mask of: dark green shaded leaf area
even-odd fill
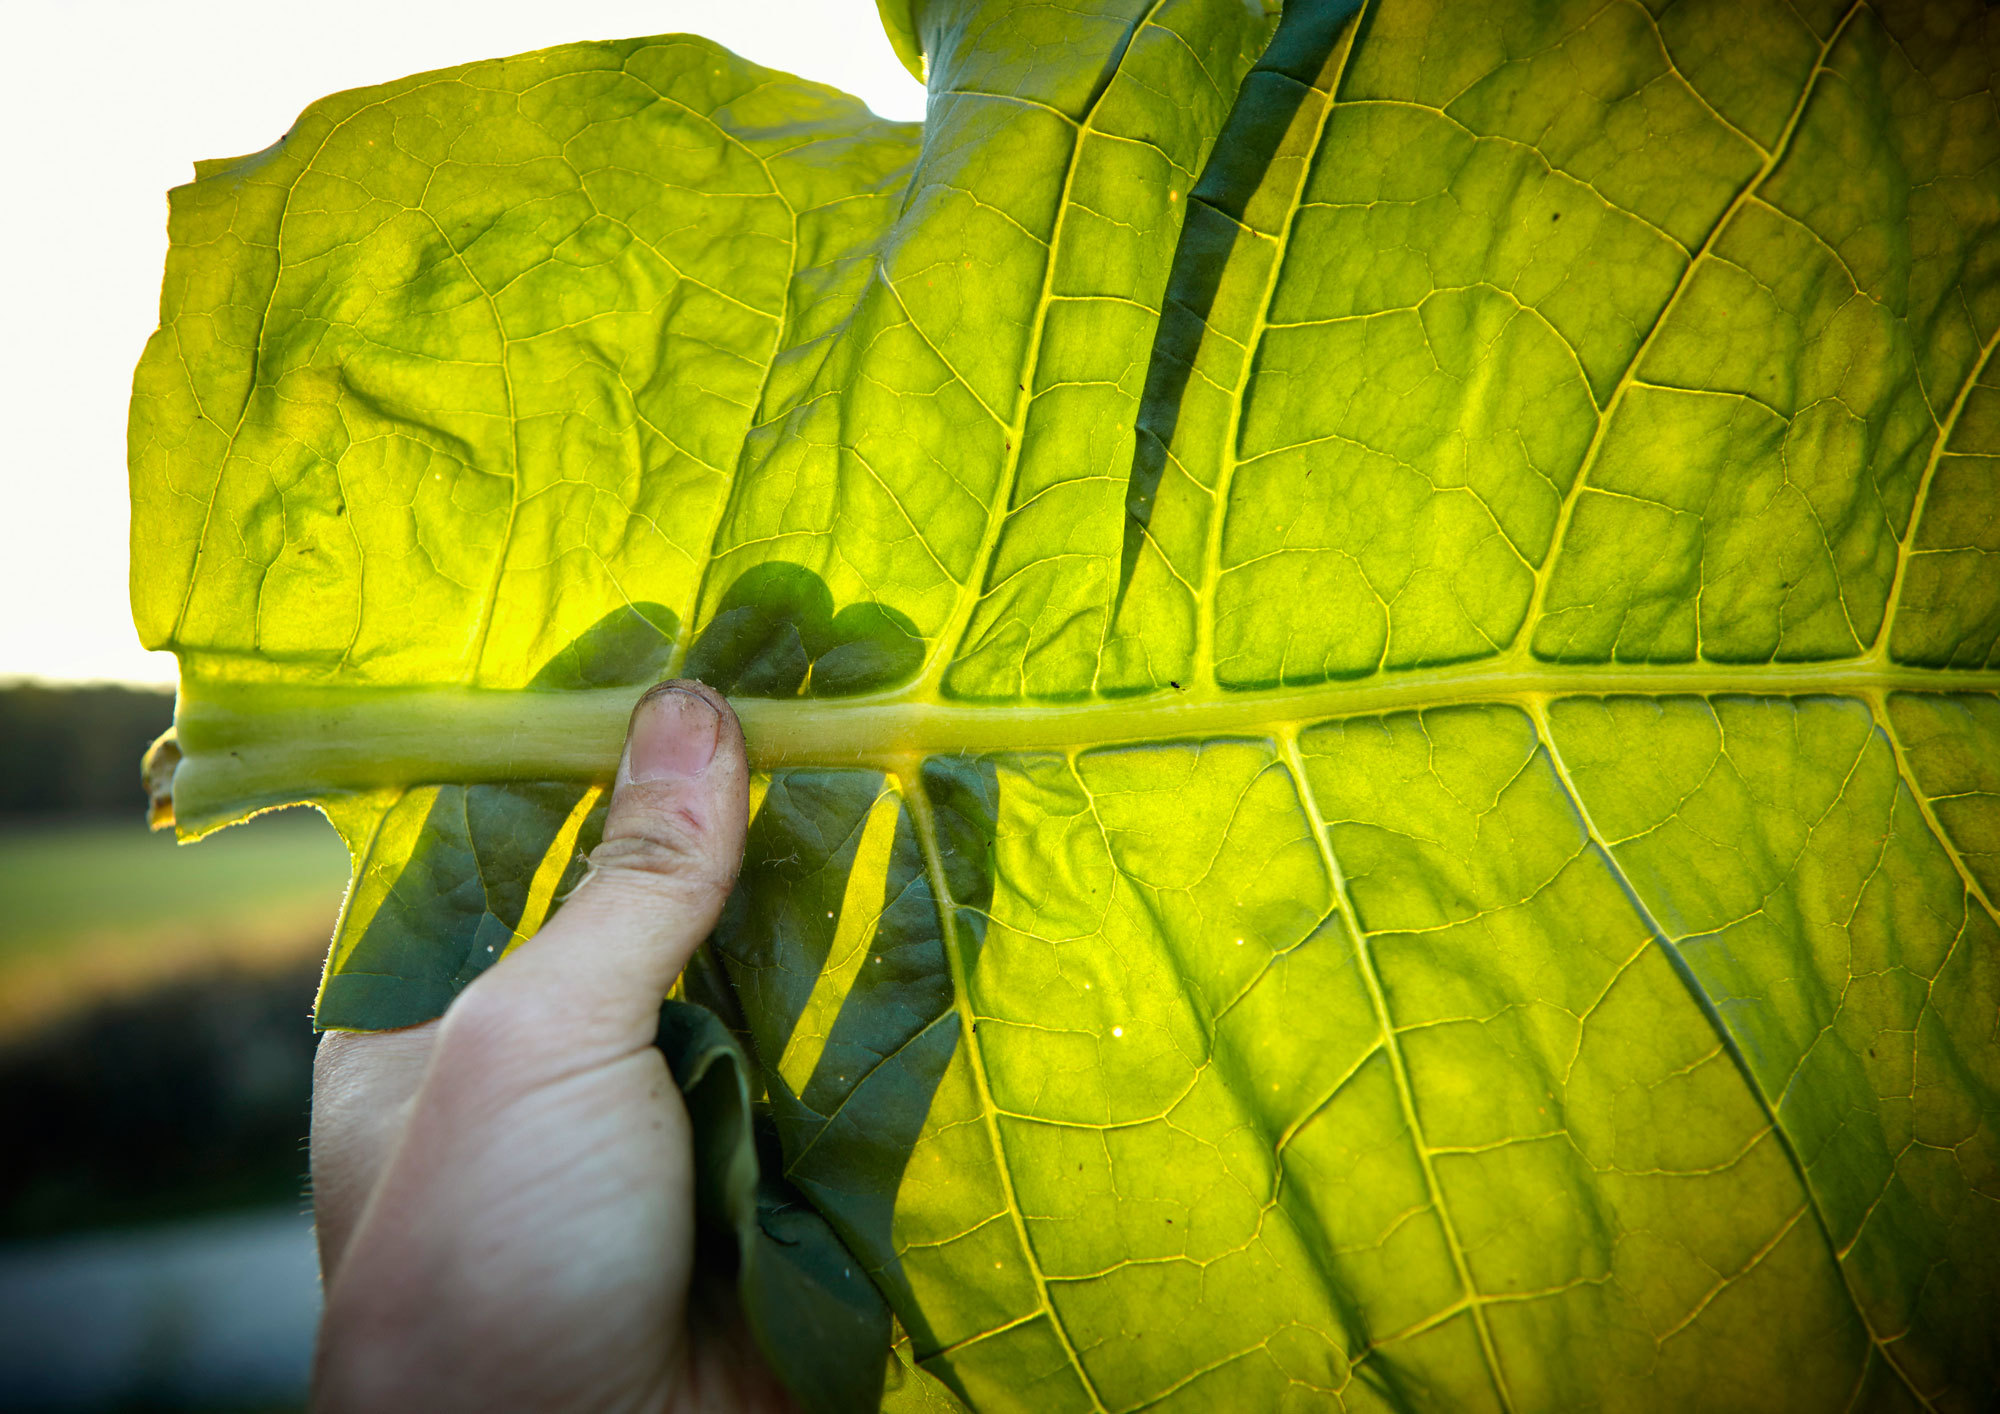
[[[188,821],[310,798],[341,826],[357,865],[319,1003],[320,1025],[369,1029],[425,1020],[562,904],[600,832],[618,721],[646,683],[694,675],[739,704],[755,768],[744,873],[662,1031],[697,1118],[709,1263],[808,1407],[832,1410],[1985,1410],[2000,1377],[2000,20],[1974,0],[1501,0],[883,1],[891,41],[930,84],[925,124],[884,123],[854,100],[681,36],[573,45],[326,98],[266,152],[202,166],[174,200],[161,326],[136,374],[131,430],[134,614],[145,642],[181,655],[180,770],[210,793]],[[453,718],[511,724],[501,750]]]
[[[685,1098],[697,1145],[696,1201],[703,1271],[733,1270],[737,1298],[762,1351],[810,1414],[878,1409],[885,1375],[882,1353],[889,1345],[891,1319],[887,1306],[819,1213],[797,1196],[779,1175],[775,1144],[758,1144],[750,1062],[714,1012],[690,1003],[670,1001],[663,1006],[658,1043]]]
[[[718,603],[717,610],[689,651],[684,672],[732,696],[844,696],[890,687],[911,677],[923,663],[925,645],[908,618],[891,608],[872,602],[851,604],[836,615],[827,582],[807,568],[781,562],[765,562],[739,576]]]

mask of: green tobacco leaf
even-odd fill
[[[673,1000],[663,1005],[658,1042],[686,1099],[698,1155],[696,1216],[706,1242],[719,1241],[726,1247],[742,1309],[761,1350],[810,1414],[846,1414],[877,1409],[882,1401],[891,1319],[888,1307],[822,1216],[801,1198],[760,1153],[752,1104],[753,1072],[745,1054],[712,1010]]]
[[[432,1016],[574,887],[640,686],[684,673],[731,693],[756,769],[743,882],[682,991],[722,1019],[702,1029],[740,1131],[704,1150],[719,1173],[761,1127],[799,1246],[753,1320],[862,1334],[774,1351],[794,1386],[901,1409],[1980,1409],[2000,1376],[2000,634],[2000,30],[1980,4],[1552,3],[1117,1],[883,0],[884,22],[931,92],[921,128],[684,37],[572,46],[325,99],[278,144],[176,191],[162,325],[137,373],[132,422],[135,618],[183,667],[172,808],[189,835],[300,798],[334,816],[358,862],[318,1011],[322,1026],[390,1027]],[[844,1255],[890,1313],[822,1303]]]

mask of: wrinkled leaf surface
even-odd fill
[[[2000,1383],[2000,367],[2000,33],[1976,3],[1306,3],[1269,17],[1237,0],[933,1],[884,9],[932,95],[921,128],[684,37],[572,46],[333,97],[279,142],[176,191],[162,325],[138,372],[132,423],[135,613],[146,642],[181,653],[185,745],[204,693],[282,720],[289,702],[503,704],[523,722],[685,671],[738,698],[761,766],[744,881],[716,936],[708,996],[755,1062],[790,1184],[872,1278],[898,1324],[891,1408],[1978,1409]],[[598,828],[619,717],[589,771],[522,735],[519,758],[369,746],[295,783],[335,815],[357,859],[319,1021],[363,1029],[421,1021],[549,912]]]

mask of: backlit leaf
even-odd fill
[[[859,1317],[890,1409],[1978,1409],[2000,1379],[2000,525],[2000,31],[1978,3],[1292,1],[1280,16],[1239,0],[883,0],[884,21],[931,91],[921,127],[682,37],[570,46],[329,98],[264,154],[210,165],[176,194],[162,324],[138,371],[132,421],[135,617],[183,666],[174,810],[189,834],[297,798],[328,809],[357,859],[319,1022],[374,1029],[431,1017],[574,887],[640,685],[691,673],[732,694],[757,768],[743,882],[683,992],[716,1012],[700,1050],[758,1109],[810,1249],[794,1296],[749,1301],[766,1334],[836,1308],[830,1253],[850,1256],[894,1318]]]

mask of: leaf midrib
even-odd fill
[[[1834,696],[1867,699],[1878,708],[1895,692],[2000,692],[2000,670],[1934,670],[1861,659],[1791,664],[1545,664],[1515,659],[1374,674],[1368,678],[1233,692],[1210,686],[1124,698],[1051,703],[951,701],[912,687],[846,699],[735,699],[754,768],[855,767],[886,769],[925,755],[1076,750],[1200,738],[1260,736],[1336,718],[1483,704],[1527,704],[1574,696]],[[396,785],[516,781],[609,782],[639,687],[563,692],[456,687],[311,686],[217,681],[194,671],[183,680],[176,721],[183,758],[174,782],[175,811],[184,830],[204,830],[253,810],[342,792]]]

